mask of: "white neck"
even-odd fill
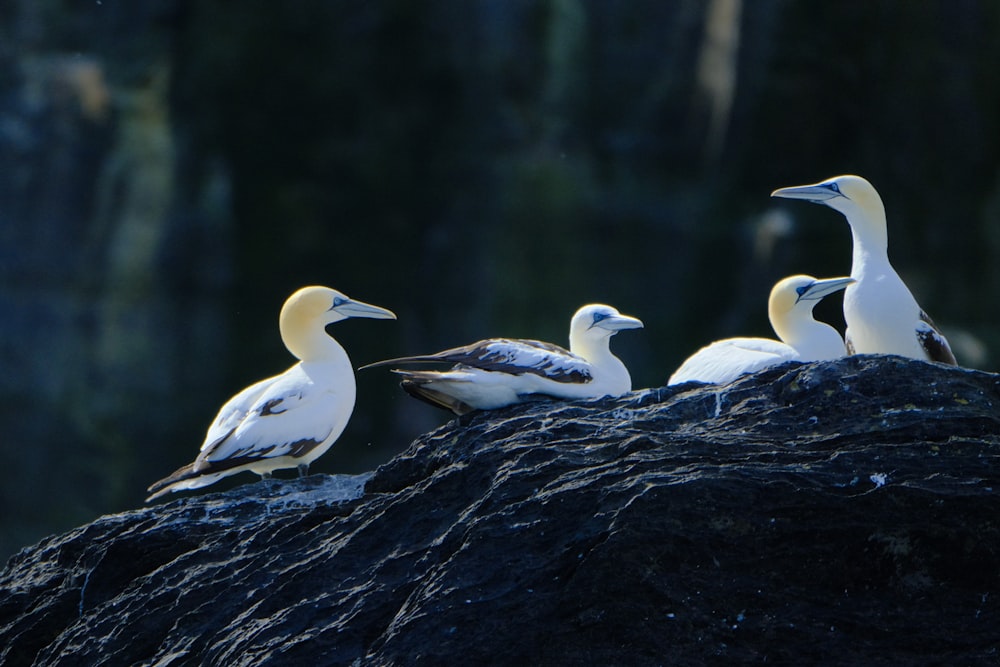
[[[579,333],[571,331],[569,337],[570,351],[592,363],[596,363],[600,359],[610,357],[614,358],[610,351],[610,335],[601,336],[596,338],[586,336],[587,332]]]
[[[851,228],[853,244],[852,257],[852,272],[851,277],[858,279],[864,274],[866,269],[889,264],[887,253],[887,226],[884,208],[880,201],[869,205],[868,209],[863,211],[851,211],[846,216]]]
[[[624,363],[610,352],[610,344],[611,334],[605,335],[595,339],[576,334],[570,333],[570,351],[588,361],[595,370],[595,379],[615,385],[612,393],[621,393],[631,389],[631,377]]]
[[[847,352],[839,332],[832,327],[813,318],[811,313],[790,313],[781,318],[772,318],[772,326],[780,340],[794,349],[801,361],[812,361],[839,358]]]
[[[846,354],[846,348],[839,332],[832,327],[824,323],[813,321],[807,332],[802,335],[789,344],[797,351],[802,361],[812,361],[838,358]]]

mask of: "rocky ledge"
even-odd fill
[[[19,552],[0,576],[0,661],[5,665],[368,665],[474,664],[659,665],[734,663],[881,665],[996,664],[1000,652],[1000,376],[889,357],[864,356],[810,365],[788,364],[721,388],[692,385],[636,392],[621,399],[571,403],[542,401],[458,419],[423,437],[371,476],[255,483],[107,517]]]

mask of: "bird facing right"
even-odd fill
[[[279,331],[286,349],[299,361],[283,373],[257,382],[239,392],[222,406],[208,430],[199,454],[194,461],[151,485],[147,502],[172,492],[200,488],[242,471],[252,471],[267,479],[275,469],[297,467],[300,475],[306,475],[311,462],[321,455],[336,441],[347,425],[354,408],[356,392],[354,373],[346,351],[324,330],[327,325],[353,317],[395,319],[392,311],[349,298],[336,290],[321,286],[309,286],[298,290],[285,301],[279,316]]]
[[[566,399],[587,399],[621,395],[631,391],[631,377],[623,362],[611,353],[609,345],[611,337],[619,331],[643,327],[641,320],[622,314],[612,306],[593,304],[580,308],[571,319],[569,349],[536,340],[494,338],[428,355],[420,355],[380,361],[362,368],[395,364],[422,363],[449,363],[455,366],[449,371],[393,370],[403,378],[401,387],[414,397],[460,415],[476,410],[496,409],[520,402],[527,396],[536,395]]]
[[[700,382],[710,384],[725,384],[743,375],[756,372],[787,361],[814,361],[836,359],[846,354],[844,342],[836,329],[813,318],[813,309],[822,298],[846,287],[855,281],[850,278],[834,278],[821,280],[805,275],[795,275],[783,279],[774,285],[769,296],[768,307],[769,320],[780,341],[771,339],[738,337],[716,341],[702,348],[684,361],[668,380],[668,386],[688,382]]]

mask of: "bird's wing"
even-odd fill
[[[737,351],[746,359],[765,359],[774,361],[774,357],[782,359],[790,359],[795,356],[795,350],[786,344],[775,340],[746,338],[730,339],[731,343],[729,347]]]
[[[928,315],[922,309],[919,314],[919,320],[916,330],[917,339],[926,352],[930,360],[957,366],[957,361],[947,340]]]
[[[399,364],[427,362],[448,363],[487,371],[517,375],[531,373],[557,382],[574,383],[586,383],[593,379],[590,364],[584,359],[559,346],[540,341],[527,339],[487,339],[476,343],[443,351],[435,354],[406,357],[378,362],[365,367]]]
[[[533,374],[556,382],[573,383],[587,383],[593,379],[591,367],[587,361],[559,346],[540,341],[523,339],[492,339],[468,347],[463,354],[449,357],[448,361],[463,366],[467,366],[483,370],[514,375]]]
[[[249,464],[256,461],[284,456],[299,457],[327,440],[334,431],[345,426],[353,409],[353,401],[338,392],[334,386],[318,386],[301,374],[275,377],[247,408],[242,418],[234,425],[235,415],[223,422],[230,428],[224,435],[202,449],[195,463],[195,472],[216,471]],[[210,433],[217,429],[214,424]]]
[[[260,381],[247,387],[231,398],[221,407],[207,433],[200,451],[204,451],[211,448],[230,435],[251,412],[261,395],[265,393],[271,385],[280,380],[281,376],[275,376]]]
[[[714,342],[703,348],[685,360],[669,379],[668,384],[672,385],[690,381],[717,384],[728,383],[745,374],[754,373],[787,360],[794,358],[795,350],[782,343],[765,339],[741,338],[733,338]]]

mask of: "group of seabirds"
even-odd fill
[[[918,304],[887,259],[887,222],[883,204],[875,188],[861,176],[843,175],[814,184],[776,189],[771,196],[827,205],[845,215],[854,239],[851,276],[820,280],[804,274],[781,279],[771,291],[768,306],[769,320],[779,339],[733,338],[713,342],[686,359],[667,381],[670,385],[691,382],[721,384],[787,361],[822,361],[859,353],[885,353],[956,365],[949,343]],[[313,286],[301,288],[288,298],[280,311],[279,328],[284,347],[299,361],[286,371],[245,388],[221,407],[194,462],[150,486],[147,502],[172,492],[203,487],[242,471],[252,471],[267,479],[276,469],[297,468],[300,475],[339,438],[353,413],[356,391],[354,371],[345,350],[324,330],[327,325],[353,317],[396,319],[390,310],[358,301],[328,287]],[[610,352],[610,338],[619,331],[643,327],[643,322],[606,305],[587,305],[577,310],[570,323],[569,350],[537,340],[494,338],[432,354],[385,360],[364,367],[426,363],[452,364],[451,370],[392,370],[402,378],[401,387],[412,396],[460,415],[476,410],[498,409],[536,394],[561,399],[589,399],[622,395],[632,390],[628,368]],[[813,319],[813,308],[823,297],[845,289],[843,304],[846,332],[843,339],[835,328]]]

